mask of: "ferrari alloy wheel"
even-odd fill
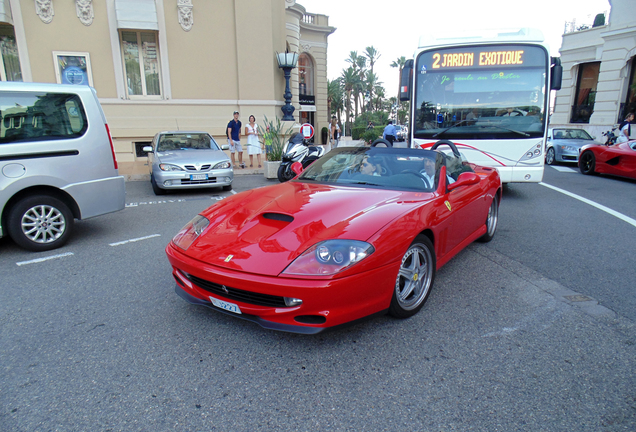
[[[433,245],[428,237],[419,235],[409,247],[402,259],[399,271],[396,280],[392,300],[389,309],[389,313],[393,316],[399,318],[407,318],[415,314],[421,309],[429,295],[434,281],[436,269],[436,259]]]
[[[72,213],[66,204],[56,198],[43,195],[28,197],[20,201],[11,208],[8,217],[8,233],[17,244],[25,249],[33,251],[46,251],[60,247],[67,241],[71,233],[74,219]]]
[[[495,234],[498,222],[498,211],[499,203],[498,197],[496,194],[491,203],[488,213],[486,223],[487,232],[483,236],[479,238],[479,241],[484,243],[489,242],[492,240]]]
[[[545,161],[548,165],[552,165],[555,164],[555,151],[553,147],[551,147],[547,150],[546,154],[546,158]]]
[[[582,153],[579,159],[579,168],[581,173],[587,175],[594,174],[595,164],[595,158],[594,153],[588,150]]]

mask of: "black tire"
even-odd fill
[[[556,162],[555,156],[555,152],[553,147],[550,147],[546,152],[545,162],[549,165],[554,165]]]
[[[434,248],[432,243],[427,236],[419,235],[411,244],[405,253],[403,257],[393,290],[393,294],[389,310],[389,314],[397,318],[407,318],[413,316],[422,308],[428,297],[435,279],[436,269],[436,258]]]
[[[389,147],[389,148],[393,146],[391,142],[385,139],[379,138],[378,137],[371,145],[371,147]]]
[[[25,197],[13,205],[8,214],[7,223],[7,229],[10,237],[20,246],[25,249],[37,252],[51,250],[60,247],[66,243],[70,236],[73,228],[74,220],[73,214],[67,205],[58,199],[50,196],[42,195]]]
[[[587,150],[582,153],[579,158],[579,168],[581,173],[585,175],[592,175],[596,173],[594,171],[595,167],[595,154],[591,151]]]
[[[491,203],[488,213],[485,226],[486,224],[487,232],[483,236],[478,239],[479,242],[485,243],[489,242],[494,238],[498,223],[498,215],[499,199],[496,194]]]
[[[291,172],[291,164],[289,163],[281,163],[281,164],[278,169],[277,174],[277,176],[280,183],[285,182],[290,180],[295,176],[293,172],[292,170]]]
[[[232,189],[232,185],[230,184],[231,185],[223,186],[222,189],[224,191],[231,191]]]
[[[164,195],[166,194],[166,190],[159,187],[156,182],[153,175],[151,173],[151,183],[153,191],[155,194],[156,195]]]

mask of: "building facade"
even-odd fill
[[[328,125],[327,100],[327,38],[335,29],[328,26],[328,16],[311,14],[293,0],[45,0],[0,0],[0,47],[2,54],[1,81],[52,82],[93,86],[104,109],[114,141],[119,162],[132,162],[145,156],[141,149],[157,132],[165,130],[202,130],[210,132],[221,143],[225,143],[226,126],[235,111],[240,111],[244,125],[251,114],[257,117],[257,123],[283,116],[280,109],[284,104],[285,80],[274,55],[285,50],[300,53],[299,66],[292,71],[291,85],[295,122],[311,122],[316,130]]]
[[[557,92],[554,112],[551,118],[551,127],[578,127],[586,130],[599,141],[603,140],[602,133],[609,130],[622,121],[627,113],[636,109],[636,9],[632,0],[609,0],[611,7],[609,15],[600,13],[588,28],[564,34],[560,51],[563,68],[563,81],[561,90]]]

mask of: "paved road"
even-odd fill
[[[77,233],[63,249],[35,255],[20,251],[8,239],[0,239],[0,431],[73,431],[264,430],[636,431],[636,342],[633,312],[633,241],[636,227],[543,185],[508,185],[501,205],[499,233],[490,244],[473,244],[440,270],[429,301],[418,315],[405,321],[383,317],[343,330],[310,337],[267,331],[255,325],[188,304],[177,297],[163,249],[175,233],[199,211],[229,193],[187,192],[155,198],[148,182],[127,183],[127,207],[124,211],[77,223]],[[562,172],[547,167],[544,183],[574,192],[635,218],[634,182]],[[240,176],[235,179],[235,192],[272,183],[259,176]]]

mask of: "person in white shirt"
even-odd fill
[[[620,124],[619,129],[619,135],[617,139],[617,143],[626,142],[630,140],[630,124],[634,119],[634,113],[630,112],[625,118],[625,120]]]

